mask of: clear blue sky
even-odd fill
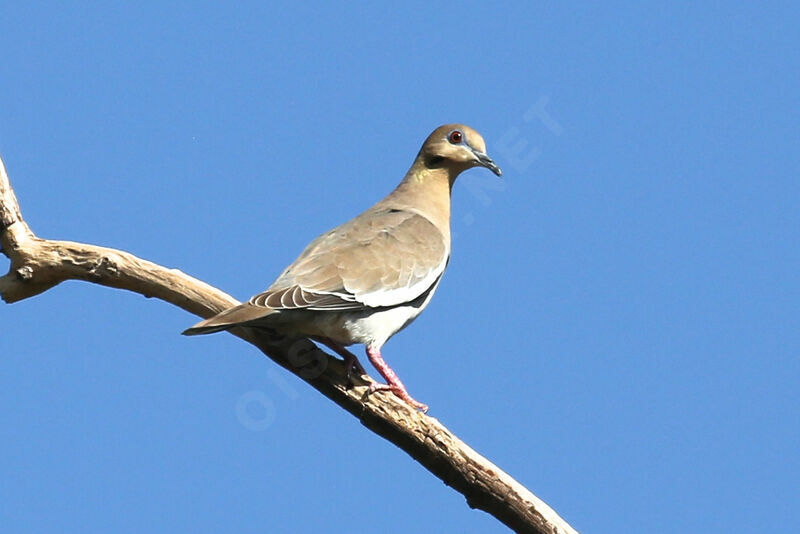
[[[467,1],[449,7],[418,1],[389,7],[268,7],[263,3],[124,2],[102,7],[30,2],[5,3],[0,22],[0,148],[28,222],[39,235],[118,247],[196,276],[242,299],[266,287],[311,238],[361,211],[395,187],[427,134],[442,122],[464,122],[478,129],[505,174],[502,182],[482,168],[465,173],[454,190],[453,257],[442,285],[425,315],[386,345],[384,355],[429,412],[522,482],[582,532],[790,532],[800,530],[800,276],[800,11],[788,1],[734,7],[606,2],[599,6],[520,1],[503,7]],[[0,525],[3,532],[327,532],[358,531],[504,533],[493,517],[468,509],[462,497],[291,375],[228,334],[188,339],[177,334],[197,319],[163,302],[74,281],[33,299],[0,309]]]

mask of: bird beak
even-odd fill
[[[475,156],[477,161],[479,165],[484,167],[490,170],[499,177],[502,176],[502,171],[492,159],[486,154],[477,150],[471,150]]]

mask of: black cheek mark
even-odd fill
[[[431,168],[435,168],[440,167],[445,158],[441,156],[434,156],[432,157],[427,159],[426,163],[426,167]]]

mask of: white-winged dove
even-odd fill
[[[364,371],[356,357],[344,347],[357,343],[365,345],[368,357],[388,384],[371,384],[370,391],[389,389],[413,407],[426,411],[428,407],[414,400],[398,377],[382,358],[380,349],[388,339],[415,319],[430,302],[448,262],[450,253],[450,194],[454,181],[463,170],[482,165],[500,177],[502,170],[486,155],[484,139],[474,130],[464,125],[448,124],[438,128],[426,139],[409,171],[393,192],[357,217],[316,238],[267,290],[254,296],[247,302],[224,311],[185,330],[184,335],[206,334],[240,326],[269,328],[290,335],[309,337],[326,345],[345,358],[349,375],[353,368]]]

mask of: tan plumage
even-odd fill
[[[277,309],[349,310],[400,305],[417,297],[430,286],[443,270],[449,247],[444,235],[425,217],[409,211],[379,206],[316,239],[304,252],[273,284],[268,290],[252,298],[249,304]]]
[[[425,307],[434,293],[448,262],[450,251],[450,191],[455,180],[462,171],[475,166],[487,167],[499,176],[501,171],[486,154],[484,141],[479,134],[467,126],[452,124],[437,128],[426,140],[406,176],[392,193],[357,217],[316,238],[267,290],[252,297],[249,301],[199,323],[183,333],[189,335],[210,333],[238,326],[268,327],[290,334],[309,336],[329,345],[355,365],[354,357],[342,347],[358,342],[366,345],[369,357],[389,383],[388,388],[416,407],[424,408],[409,396],[399,380],[381,358],[380,348],[388,338],[411,322]]]

